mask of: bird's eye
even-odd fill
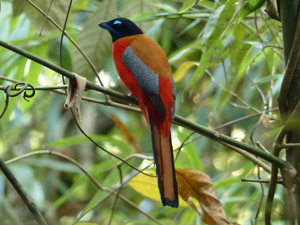
[[[119,20],[116,20],[112,23],[115,25],[121,25],[123,23]]]

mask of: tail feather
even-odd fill
[[[161,200],[164,206],[166,205],[177,208],[178,206],[178,191],[176,178],[174,165],[173,154],[173,150],[171,141],[171,137],[170,133],[166,138],[162,133],[163,125],[160,126],[154,123],[152,118],[148,115],[148,119],[151,131],[153,151],[154,155],[154,159],[156,166],[156,171],[158,178],[158,185],[161,197]]]

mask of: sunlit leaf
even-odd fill
[[[190,1],[186,3],[186,4],[182,6],[180,10],[177,12],[180,14],[184,12],[194,6],[195,0],[190,0]]]
[[[198,64],[199,63],[191,62],[184,62],[183,64],[178,67],[178,68],[173,74],[174,81],[177,82],[181,80],[187,71],[189,69],[194,66]]]
[[[146,176],[146,175],[140,173],[129,181],[128,184],[134,189],[138,192],[146,197],[156,201],[161,201],[158,187],[157,178],[155,177]],[[188,206],[188,204],[180,198],[179,201],[180,206]],[[157,175],[152,171],[144,171],[148,174],[153,175]]]

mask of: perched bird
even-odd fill
[[[125,18],[117,18],[110,21],[100,23],[99,26],[109,31],[112,37],[112,50],[114,61],[118,74],[125,85],[138,100],[142,112],[147,121],[151,132],[154,157],[158,179],[158,185],[160,192],[162,204],[178,208],[178,191],[174,165],[173,152],[170,129],[171,125],[171,119],[173,119],[175,114],[175,109],[176,89],[171,70],[167,57],[164,51],[156,41],[144,34],[138,26],[130,20]]]

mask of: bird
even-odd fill
[[[141,29],[133,22],[129,19],[121,17],[99,23],[98,26],[107,30],[110,34],[112,38],[112,53],[116,69],[121,80],[130,91],[132,95],[136,97],[140,108],[148,124],[150,130],[151,136],[154,159],[161,201],[163,205],[178,208],[178,189],[174,164],[173,150],[171,138],[171,120],[174,119],[175,113],[176,88],[171,69],[166,53],[158,43],[150,37],[143,33]]]

